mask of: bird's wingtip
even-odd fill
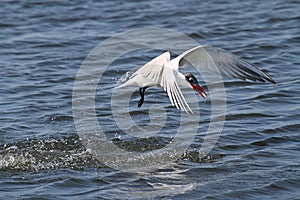
[[[273,85],[277,86],[277,82],[272,79],[272,78],[268,76],[268,81],[272,83]]]

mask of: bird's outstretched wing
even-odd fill
[[[142,77],[150,80],[156,83],[160,86],[166,91],[171,102],[173,106],[176,106],[176,108],[186,112],[189,113],[193,113],[185,99],[183,95],[179,86],[179,83],[181,86],[183,81],[178,76],[178,71],[172,69],[169,65],[170,58],[170,54],[171,53],[167,52],[155,58],[136,71],[132,76],[133,78],[138,77]]]
[[[229,52],[219,48],[215,48],[210,46],[198,46],[189,50],[188,50],[172,60],[171,61],[171,65],[182,67],[187,64],[191,64],[200,68],[204,73],[219,74],[219,73],[224,76],[235,78],[238,78],[244,80],[259,81],[263,82],[268,81],[274,84],[277,84],[270,76],[260,70],[255,66],[241,59]]]

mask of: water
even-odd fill
[[[202,2],[196,1],[149,1],[140,3],[133,1],[98,2],[24,1],[1,1],[0,38],[0,86],[0,150],[1,198],[80,199],[98,198],[105,199],[252,199],[258,196],[265,199],[300,199],[300,122],[299,88],[300,44],[300,6],[298,1],[237,1],[224,3],[217,1]],[[200,128],[190,149],[170,166],[160,168],[148,173],[131,173],[114,170],[95,159],[84,146],[75,129],[72,108],[72,91],[77,71],[84,59],[96,45],[115,34],[133,28],[143,28],[151,26],[166,28],[181,32],[191,37],[201,44],[208,44],[226,49],[266,70],[278,83],[278,85],[250,83],[237,80],[225,80],[227,96],[227,115],[222,134],[214,148],[206,157],[199,159],[199,146],[203,134]],[[162,52],[158,50],[146,50],[128,53],[112,64],[114,68],[127,69],[140,65]],[[173,133],[171,128],[160,137],[151,137],[146,140],[140,140],[134,144],[123,142],[122,138],[114,138],[116,143],[141,150],[152,148],[151,144],[156,144],[158,148],[169,140],[166,136]],[[157,89],[151,89],[146,97],[145,110],[159,100],[174,117],[177,112],[169,104],[167,97]],[[132,114],[136,123],[143,124],[149,121],[146,114],[141,115],[140,111]],[[97,116],[101,119],[109,118],[109,111],[97,108]],[[205,114],[200,124],[203,129],[207,128],[210,119]],[[130,109],[136,109],[137,93],[130,101]],[[208,112],[210,101],[200,103],[204,112]],[[115,70],[113,75],[121,78],[121,71]],[[107,84],[118,80],[106,78]],[[97,102],[96,107],[104,106]]]

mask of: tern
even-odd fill
[[[207,96],[206,91],[202,88],[193,74],[189,73],[182,73],[178,70],[189,64],[195,65],[200,72],[208,72],[212,74],[219,74],[223,76],[245,80],[265,82],[267,81],[276,84],[276,82],[268,75],[253,65],[241,59],[228,51],[210,46],[205,45],[201,45],[188,50],[182,53],[182,54],[171,60],[170,57],[170,52],[166,52],[155,58],[150,61],[133,73],[131,77],[125,83],[115,88],[122,88],[128,86],[139,86],[139,93],[141,97],[138,103],[138,107],[141,107],[144,101],[145,90],[149,87],[162,87],[167,94],[172,105],[179,109],[188,113],[193,113],[183,95],[179,86],[187,86],[199,93],[202,98],[206,98]]]

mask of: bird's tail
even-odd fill
[[[125,88],[123,87],[131,86],[135,85],[133,80],[131,79],[129,79],[129,80],[124,83],[125,82],[122,83],[122,82],[118,84],[117,84],[118,85],[120,86],[118,86],[116,88],[116,89]],[[122,85],[120,85],[119,84],[120,84]]]
[[[115,89],[119,89],[127,86],[127,83],[126,85],[127,81],[126,83],[120,85],[116,87],[115,88]]]

